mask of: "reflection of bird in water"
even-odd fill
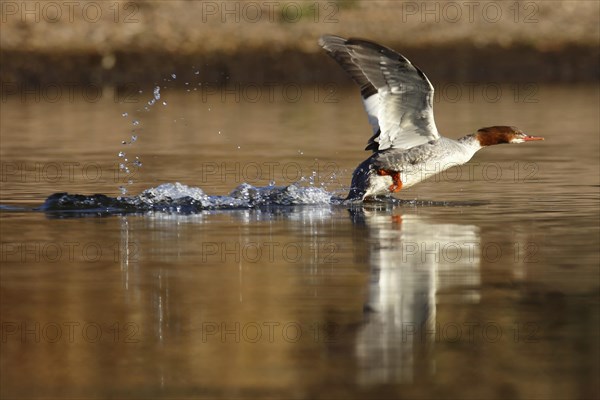
[[[443,137],[438,133],[433,116],[433,100],[434,88],[424,73],[403,56],[390,49],[369,41],[357,39],[346,39],[336,36],[326,35],[319,40],[319,44],[333,57],[361,88],[361,95],[373,132],[366,149],[375,153],[359,165],[354,172],[348,199],[364,199],[378,195],[387,195],[398,192],[450,167],[467,163],[479,149],[492,145],[506,143],[519,143],[544,139],[540,137],[530,136],[511,126],[494,126],[480,129],[475,133],[456,140]]]
[[[441,222],[408,212],[390,217],[389,210],[364,209],[350,211],[354,223],[364,226],[368,232],[362,232],[361,241],[366,234],[370,243],[367,263],[371,266],[368,301],[365,309],[370,311],[356,338],[356,353],[361,367],[358,381],[368,384],[396,381],[411,382],[418,376],[430,376],[434,369],[429,353],[444,330],[437,316],[437,296],[439,292],[457,287],[474,288],[480,284],[480,269],[479,228],[474,225]],[[466,290],[455,300],[462,302],[478,302],[478,291]]]

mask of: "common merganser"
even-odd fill
[[[347,39],[331,35],[325,35],[319,39],[319,44],[350,76],[361,87],[361,95],[373,133],[365,150],[372,150],[373,154],[355,169],[348,199],[353,200],[368,199],[378,195],[390,195],[454,166],[467,163],[479,149],[490,145],[545,140],[541,137],[531,136],[512,126],[494,126],[480,129],[457,140],[444,137],[439,134],[434,121],[433,110],[434,88],[424,73],[401,54],[376,43],[360,39]]]

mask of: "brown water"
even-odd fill
[[[278,92],[253,103],[243,96],[162,91],[162,98],[146,112],[141,110],[152,91],[131,98],[129,103],[116,102],[109,94],[97,102],[64,96],[57,102],[15,97],[3,98],[1,114],[2,210],[1,317],[2,327],[0,388],[5,398],[381,398],[595,398],[599,396],[599,148],[598,86],[583,87],[539,87],[528,101],[504,87],[498,102],[477,94],[457,100],[442,96],[435,106],[438,128],[448,136],[457,137],[483,126],[508,123],[548,139],[544,142],[490,148],[479,152],[469,166],[458,167],[401,193],[400,198],[452,202],[447,206],[424,205],[347,207],[320,205],[205,212],[188,215],[158,213],[78,217],[8,209],[12,206],[37,207],[54,192],[119,194],[119,185],[126,185],[131,195],[166,182],[179,182],[224,196],[241,183],[286,185],[317,172],[313,184],[342,195],[355,165],[368,155],[362,149],[368,137],[368,126],[355,91],[337,89],[327,98],[327,87],[303,88],[296,102]],[[144,166],[127,176],[117,167],[118,151],[125,151],[130,162],[138,155]],[[133,127],[139,129],[137,143],[127,145]]]

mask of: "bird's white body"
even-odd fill
[[[450,168],[468,162],[478,150],[482,148],[472,134],[458,140],[454,140],[443,137],[436,140],[406,150],[390,149],[374,154],[358,166],[353,175],[351,190],[354,198],[359,197],[363,198],[373,196],[389,194],[389,187],[394,183],[391,176],[378,174],[378,169],[389,169],[399,172],[403,190]]]

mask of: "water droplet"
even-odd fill
[[[185,82],[186,87],[188,84],[189,86],[189,82]]]
[[[134,120],[132,123],[132,125],[136,126],[140,125],[140,121],[138,120]]]
[[[126,141],[121,141],[121,144],[124,145],[126,144]]]
[[[153,93],[154,97],[155,100],[159,100],[160,98],[160,87],[158,86],[157,85],[154,89]]]
[[[151,106],[152,106],[154,105],[156,101],[155,99],[150,99],[152,100],[149,100],[147,104]]]
[[[218,134],[221,135],[221,131],[218,131]]]
[[[172,73],[174,74],[171,74],[171,77],[174,79],[176,79],[176,74]]]
[[[125,112],[123,114],[122,112],[122,117],[126,117],[129,115],[127,114],[129,113]]]
[[[163,101],[162,103],[165,107],[167,104],[167,102]]]
[[[143,165],[141,161],[137,160],[136,160],[132,163],[137,167],[141,167]]]
[[[199,75],[200,73],[200,72],[198,69],[196,72],[195,70],[195,75]]]
[[[241,149],[241,146],[237,146],[238,149]]]
[[[118,157],[124,157],[126,153],[125,153],[121,151],[121,152],[118,153]]]
[[[136,141],[137,139],[137,135],[132,135],[131,137],[131,141],[132,143]]]

